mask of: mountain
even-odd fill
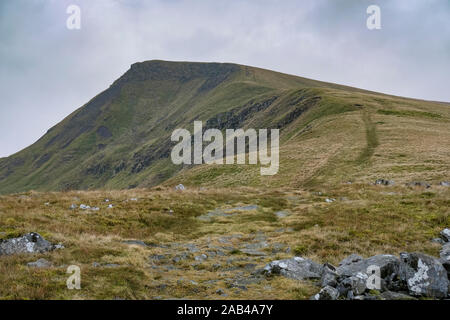
[[[446,141],[450,141],[450,104],[397,97],[236,64],[217,63],[168,62],[159,60],[136,63],[108,88],[51,129],[34,144],[7,158],[0,159],[0,193],[10,193],[30,190],[117,189],[154,186],[161,183],[172,184],[227,186],[289,186],[293,187],[341,183],[345,181],[369,181],[381,176],[403,180],[420,179],[432,181],[448,178],[450,149]],[[175,128],[186,128],[192,132],[194,120],[201,120],[206,128],[280,128],[280,170],[276,176],[263,176],[259,175],[259,165],[195,165],[174,166],[169,157],[174,143],[169,139]]]

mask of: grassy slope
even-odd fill
[[[167,181],[167,186],[179,183],[198,185],[230,186],[229,185],[310,187],[326,185],[331,186],[349,181],[367,183],[381,177],[395,180],[400,183],[418,180],[423,180],[436,183],[449,178],[450,164],[450,147],[443,141],[450,141],[450,105],[380,95],[371,93],[349,92],[331,89],[311,89],[316,96],[322,97],[319,103],[282,130],[279,173],[271,177],[259,176],[259,166],[248,166],[232,169],[227,166],[213,166],[205,165],[185,170]]]
[[[282,131],[282,162],[280,175],[270,178],[262,178],[255,167],[235,169],[226,167],[214,168],[186,168],[176,180],[197,183],[212,175],[218,177],[222,169],[227,176],[209,183],[224,185],[236,184],[257,185],[303,184],[326,178],[326,173],[336,167],[350,179],[357,178],[362,166],[353,169],[354,162],[366,163],[364,172],[371,171],[370,177],[381,170],[377,165],[393,155],[374,153],[386,149],[378,144],[386,142],[393,148],[394,141],[384,141],[382,136],[393,137],[409,135],[411,146],[427,135],[439,134],[444,139],[448,138],[449,105],[387,96],[348,87],[311,80],[251,67],[227,64],[178,63],[159,61],[137,63],[110,87],[52,129],[35,144],[12,156],[0,161],[0,193],[6,193],[31,190],[116,189],[153,186],[176,175],[181,167],[172,165],[167,158],[171,148],[170,133],[177,127],[192,129],[193,121],[213,119],[219,114],[229,113],[236,116],[249,106],[276,98],[269,108],[251,114],[237,124],[242,127],[265,128],[280,127]],[[394,171],[404,170],[399,167],[421,162],[425,154],[409,154],[399,150],[403,157],[389,159]],[[439,159],[448,157],[448,150],[439,146]],[[448,168],[445,161],[441,166],[441,176]],[[435,149],[428,144],[431,150],[430,159],[435,159]],[[389,168],[384,168],[384,174],[396,174]],[[367,137],[370,145],[364,154]],[[305,107],[306,112],[292,112]],[[233,170],[239,177],[227,174]],[[426,127],[441,131],[430,132]]]

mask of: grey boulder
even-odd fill
[[[336,268],[332,265],[327,263],[323,265],[323,270],[321,280],[321,287],[331,286],[332,287],[336,287],[337,285],[337,281],[338,275],[336,271]]]
[[[47,268],[53,266],[51,265],[53,264],[45,259],[40,259],[34,262],[31,262],[27,264],[28,267],[41,268]]]
[[[313,296],[312,300],[337,300],[339,297],[339,293],[337,289],[330,286],[324,286],[320,291],[320,292]]]
[[[394,181],[390,180],[382,179],[378,179],[375,181],[375,185],[393,185],[394,183]]]
[[[450,243],[447,243],[443,245],[441,250],[440,253],[440,261],[445,269],[447,270],[447,273],[450,280]]]
[[[268,275],[279,274],[284,276],[290,278],[298,280],[311,279],[320,279],[321,277],[323,267],[319,264],[309,259],[304,258],[300,257],[295,257],[291,259],[277,260],[270,263],[264,268],[264,273]]]
[[[47,252],[63,246],[56,246],[52,245],[49,241],[45,240],[42,236],[37,233],[32,232],[25,235],[21,237],[4,240],[0,242],[0,255],[8,255],[24,253],[40,253]]]
[[[400,282],[398,277],[400,266],[400,261],[396,256],[385,254],[370,257],[366,259],[361,259],[361,261],[357,255],[352,255],[342,261],[340,265],[336,270],[339,277],[338,279],[340,283],[344,279],[360,274],[368,276],[369,268],[379,268],[380,276],[380,291],[391,290],[397,291],[403,289],[404,285]],[[344,288],[349,288],[348,283],[344,283]],[[353,283],[357,280],[353,279]]]
[[[180,191],[182,191],[186,189],[184,185],[182,184],[178,184],[180,185],[175,186],[175,190]]]
[[[447,229],[442,230],[440,234],[442,238],[445,242],[450,242],[450,230],[449,228],[445,228]]]
[[[400,256],[401,260],[400,279],[406,283],[410,295],[415,296],[420,296],[440,299],[447,297],[449,284],[447,272],[442,264],[436,258],[420,253],[401,253]]]
[[[406,183],[406,186],[411,187],[418,187],[429,188],[432,186],[428,183],[423,181],[414,181],[412,182]]]
[[[397,271],[400,263],[400,261],[396,256],[385,254],[381,255],[377,255],[366,259],[358,259],[354,257],[350,259],[353,255],[343,260],[335,271],[341,276],[349,277],[359,272],[362,273],[366,273],[369,266],[376,266],[380,268],[380,277],[383,279]]]
[[[367,284],[368,274],[361,272],[359,272],[351,276],[344,279],[338,284],[337,289],[340,295],[351,299],[355,296],[361,295],[366,291],[367,287],[366,282]]]

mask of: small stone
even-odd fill
[[[202,254],[194,257],[195,261],[204,261],[208,258],[206,254]]]
[[[426,182],[422,181],[414,181],[412,182],[406,183],[406,186],[411,187],[416,187],[429,188],[432,186]]]
[[[265,256],[268,255],[264,252],[256,250],[250,249],[243,249],[240,251],[250,256]]]
[[[172,259],[172,260],[174,263],[178,263],[184,260],[186,260],[190,258],[192,256],[188,253],[184,252],[183,253],[175,255]]]
[[[289,212],[285,211],[278,211],[274,213],[276,214],[275,215],[279,218],[283,218],[288,216],[289,214]]]
[[[326,263],[325,265],[324,263],[323,271],[321,279],[321,286],[324,287],[328,286],[335,287],[336,287],[338,274],[336,272],[336,268],[330,264]]]
[[[283,243],[274,243],[272,246],[272,253],[277,253],[281,252],[286,251],[287,247],[287,245]]]
[[[186,189],[184,185],[182,184],[178,184],[180,185],[175,186],[175,190],[180,191],[182,191]]]
[[[387,186],[390,185],[394,185],[394,181],[392,180],[381,179],[377,179],[375,182],[375,185],[383,185]]]
[[[221,289],[218,289],[218,291],[217,289],[215,293],[219,295],[224,295],[225,293],[225,291]]]
[[[51,265],[53,264],[45,259],[40,259],[34,262],[31,262],[27,264],[28,267],[41,268],[47,268],[53,266]]]
[[[115,268],[120,267],[120,265],[112,263],[108,264],[105,264],[104,267],[109,268]]]
[[[149,258],[152,260],[158,261],[165,260],[168,258],[164,255],[158,254],[153,254],[155,255],[151,255]]]
[[[144,241],[138,240],[126,240],[122,242],[125,244],[132,245],[136,245],[140,246],[147,247],[147,245]]]

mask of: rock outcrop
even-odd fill
[[[32,232],[24,235],[20,237],[0,241],[0,255],[8,255],[24,253],[41,253],[50,251],[56,249],[63,248],[61,244],[55,245],[52,244],[37,233]]]
[[[441,231],[441,236],[445,242],[440,253],[440,259],[421,253],[401,253],[399,257],[387,254],[376,255],[365,259],[361,255],[353,254],[342,260],[337,267],[327,263],[320,265],[309,259],[298,257],[270,262],[264,269],[265,275],[279,274],[296,280],[313,279],[319,279],[320,291],[310,299],[317,300],[335,300],[339,299],[358,300],[408,300],[422,297],[436,299],[444,299],[450,296],[450,283],[449,279],[450,261],[450,242],[448,242],[448,229]]]

